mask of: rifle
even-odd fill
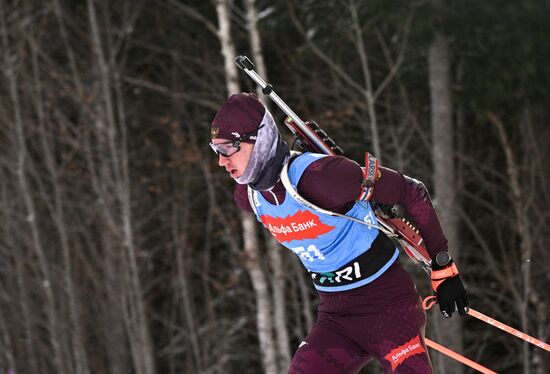
[[[302,151],[332,155],[344,155],[343,149],[337,145],[333,139],[313,121],[302,121],[298,115],[284,102],[274,90],[272,85],[267,83],[255,72],[253,62],[246,56],[238,56],[235,60],[236,65],[248,75],[261,87],[263,94],[271,98],[288,117],[283,121],[294,136],[291,148],[299,147]],[[396,205],[390,206],[375,205],[375,212],[378,224],[378,228],[389,236],[395,238],[410,258],[417,263],[430,275],[431,269],[431,260],[419,231],[404,216],[402,207]],[[378,161],[366,151],[365,158],[365,167],[362,167],[365,181],[361,195],[358,199],[368,201],[372,194],[374,181],[378,171]]]

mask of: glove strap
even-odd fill
[[[452,263],[451,265],[445,268],[438,270],[432,270],[431,275],[432,284],[432,288],[435,292],[436,291],[440,284],[446,280],[448,278],[453,277],[459,274],[458,270],[455,263]]]

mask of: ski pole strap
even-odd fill
[[[425,338],[426,345],[468,366],[482,373],[493,374],[497,373],[455,352],[429,339]],[[436,296],[429,296],[423,299],[422,305],[424,310],[428,310],[438,302]]]
[[[425,298],[424,298],[422,302],[423,309],[427,311],[428,310],[434,305],[437,304],[437,297],[435,296],[429,296]]]
[[[432,288],[435,292],[436,291],[440,284],[448,278],[455,276],[459,274],[456,266],[453,262],[451,265],[445,268],[438,270],[433,270],[433,267],[431,272]]]
[[[522,332],[496,320],[473,309],[470,307],[467,314],[502,330],[506,332],[530,343],[538,347],[550,352],[550,345],[542,341]],[[427,296],[422,303],[424,311],[430,309],[433,305],[437,303],[437,298],[434,296]]]
[[[390,237],[394,237],[397,235],[386,227],[375,224],[373,224],[357,218],[334,212],[321,208],[310,202],[300,195],[291,182],[288,175],[289,162],[285,163],[280,174],[281,180],[284,186],[287,193],[294,199],[305,206],[314,210],[331,216],[340,217],[365,225],[369,227],[375,228],[383,232]],[[297,152],[291,152],[291,158],[300,154]]]
[[[431,348],[436,350],[464,364],[482,373],[487,374],[497,374],[497,373],[459,354],[431,340],[427,338],[425,338],[426,345]]]

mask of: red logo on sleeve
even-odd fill
[[[401,346],[394,349],[387,354],[384,358],[389,361],[391,365],[392,371],[404,361],[408,358],[414,355],[426,352],[425,349],[420,340],[420,338],[417,334],[417,336]]]
[[[335,227],[327,225],[321,222],[318,216],[309,211],[300,211],[292,216],[288,216],[284,218],[274,217],[266,215],[262,215],[260,219],[264,225],[279,242],[283,243],[295,240],[314,239],[333,230]]]

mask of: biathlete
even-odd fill
[[[377,358],[386,373],[433,373],[424,338],[426,316],[413,280],[398,262],[398,251],[395,245],[376,225],[376,218],[370,203],[357,200],[363,184],[363,173],[359,164],[344,157],[307,153],[292,156],[269,111],[254,94],[240,93],[231,96],[218,111],[212,123],[210,145],[218,156],[218,162],[240,186],[235,193],[236,204],[242,209],[254,212],[259,220],[282,245],[294,252],[311,275],[320,298],[316,322],[295,353],[288,373],[357,373],[370,359]],[[443,315],[450,318],[456,309],[460,315],[467,314],[468,296],[455,264],[448,252],[447,241],[424,183],[388,168],[380,167],[370,202],[378,204],[398,204],[404,207],[423,237],[432,262],[432,277],[436,295]],[[300,202],[289,194],[281,180],[283,173],[297,193],[316,206],[370,223],[366,225],[355,221],[322,213]]]

